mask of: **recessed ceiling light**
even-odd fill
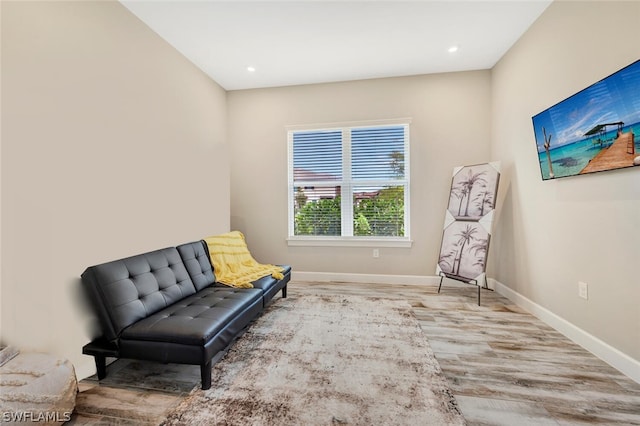
[[[458,46],[454,45],[455,46],[451,46],[448,50],[449,53],[454,53],[458,51]]]
[[[255,67],[251,66],[248,66],[247,69],[248,72],[254,72],[256,71]]]

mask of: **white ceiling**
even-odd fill
[[[224,88],[231,90],[353,80],[484,69],[491,69],[496,63],[549,5],[552,0],[450,1],[163,1],[120,0],[122,4]],[[456,53],[449,53],[448,49],[454,45],[460,47]],[[255,67],[255,72],[246,71],[248,66]]]

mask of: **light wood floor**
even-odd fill
[[[640,425],[640,385],[622,374],[501,296],[491,291],[482,290],[482,306],[477,306],[477,292],[474,286],[448,286],[446,281],[440,294],[435,287],[422,286],[339,283],[293,283],[289,284],[289,297],[299,297],[307,293],[324,294],[352,294],[403,299],[410,304],[423,329],[469,425],[613,425]],[[123,425],[158,424],[199,382],[199,367],[120,360],[109,367],[107,378],[98,383],[94,376],[81,381],[76,410],[70,424],[114,424]]]

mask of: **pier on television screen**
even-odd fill
[[[636,166],[640,172],[640,60],[635,62],[532,117],[539,163],[543,181],[544,180]]]

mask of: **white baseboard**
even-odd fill
[[[436,276],[397,275],[369,274],[343,273],[309,272],[299,271],[292,270],[292,280],[299,281],[337,282],[369,283],[382,284],[397,284],[420,285],[439,285],[440,278]]]
[[[640,361],[636,360],[585,331],[566,320],[534,302],[503,284],[493,279],[489,279],[490,285],[492,281],[495,291],[513,302],[520,307],[526,310],[574,342],[581,346],[635,381],[640,383]]]
[[[640,362],[604,342],[550,311],[511,289],[493,278],[488,278],[487,286],[513,302],[565,336],[635,381],[640,383]],[[342,273],[308,272],[293,270],[291,280],[300,281],[372,283],[379,284],[396,284],[437,286],[441,280],[439,276],[391,275]],[[445,285],[452,285],[449,279]]]
[[[292,272],[292,280],[304,282],[309,282],[313,281],[320,282],[342,282],[388,284],[422,285],[431,286],[439,286],[441,276],[392,275],[380,274],[335,273],[296,271]],[[469,286],[467,284],[448,279],[443,284],[443,286]],[[487,287],[493,290],[493,284],[491,279],[488,279]]]

